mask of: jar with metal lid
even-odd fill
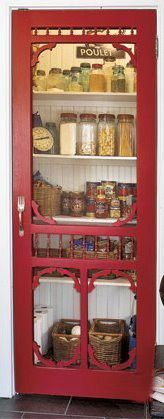
[[[135,74],[133,73],[135,73],[133,65],[130,60],[130,62],[128,62],[125,68],[125,76],[126,88],[126,92],[131,93],[135,92],[134,91],[134,80]]]
[[[70,76],[70,70],[64,69],[63,72],[63,89],[64,91],[68,91],[69,90]]]
[[[62,214],[65,215],[70,215],[71,199],[71,192],[63,191],[62,194]]]
[[[71,113],[63,113],[61,114],[60,131],[60,154],[63,155],[75,155],[76,153],[76,148],[77,120],[77,114]]]
[[[111,114],[99,114],[98,133],[98,155],[103,156],[114,156],[115,152],[115,142],[116,138],[115,131],[115,115]]]
[[[47,90],[53,89],[55,88],[63,90],[62,89],[62,73],[61,68],[51,68],[50,72],[49,70],[49,75],[47,77]]]
[[[96,210],[95,212],[96,218],[107,218],[108,216],[108,205],[106,201],[105,192],[103,187],[102,186],[98,186],[97,189],[96,206]]]
[[[111,56],[112,57],[107,57],[106,56],[105,61],[103,65],[103,72],[105,77],[106,83],[106,90],[107,92],[111,92],[111,83],[113,71],[112,72],[113,63],[115,60],[115,58]]]
[[[80,121],[78,131],[77,153],[77,154],[82,155],[96,155],[97,137],[97,130],[96,115],[94,114],[81,114],[80,117]]]
[[[36,91],[46,91],[46,75],[44,70],[37,70],[36,74],[37,75],[33,77],[33,89]]]
[[[106,82],[104,74],[102,69],[102,65],[100,64],[92,64],[92,70],[89,79],[89,91],[92,92],[105,92],[106,90]]]
[[[59,154],[59,137],[57,129],[56,124],[52,122],[46,122],[46,127],[51,134],[52,134],[53,140],[53,145],[51,149],[46,153],[50,154]]]
[[[121,114],[117,116],[118,120],[118,155],[121,156],[132,157],[134,154],[134,116],[129,114]]]
[[[80,66],[81,70],[80,77],[80,82],[83,88],[84,93],[89,91],[89,79],[91,70],[91,66],[90,63],[86,63],[88,62],[85,63],[81,63]]]
[[[69,83],[68,90],[72,92],[82,92],[83,90],[83,88],[81,84],[79,83],[78,78],[79,77],[73,76],[72,76]]]
[[[85,197],[84,192],[71,192],[70,196],[71,196],[70,212],[70,216],[71,215],[75,217],[80,217],[84,215],[85,207]]]
[[[119,65],[116,65],[112,68],[113,72],[113,73],[111,81],[111,91],[114,92],[125,92],[125,80],[124,67]]]

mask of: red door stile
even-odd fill
[[[13,11],[13,211],[14,217],[13,234],[14,256],[14,308],[15,372],[16,391],[22,393],[33,393],[113,398],[136,400],[142,402],[148,399],[150,388],[154,354],[155,332],[155,303],[156,265],[155,261],[156,235],[156,119],[156,72],[155,49],[156,25],[156,12],[152,10],[71,10],[32,11]],[[31,100],[31,43],[43,44],[51,42],[64,43],[108,43],[135,44],[137,53],[137,224],[120,226],[88,226],[36,224],[32,223],[31,162],[32,157],[31,122],[32,111]],[[107,270],[137,270],[137,370],[110,371],[88,368],[88,269]],[[34,267],[51,268],[79,268],[81,291],[80,297],[81,327],[81,364],[79,368],[59,368],[33,365],[33,350],[32,346],[33,338],[33,271]],[[32,234],[83,235],[133,237],[137,238],[137,260],[111,260],[38,257],[32,255]],[[24,236],[20,237],[18,233],[18,223],[17,200],[22,194],[25,198],[25,209],[23,216]],[[85,28],[109,28],[120,28],[120,34],[116,36],[106,35],[86,35]],[[48,29],[55,28],[83,28],[83,35],[48,35]],[[121,28],[133,28],[138,32],[134,35],[126,36],[121,32]],[[48,28],[44,35],[37,35],[37,31],[31,32],[37,28],[41,29]]]

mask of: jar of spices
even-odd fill
[[[63,191],[62,194],[62,214],[65,215],[70,215],[71,198],[71,193],[66,191]]]
[[[132,157],[134,154],[134,116],[129,114],[121,114],[117,116],[118,120],[118,155],[121,156]]]
[[[74,217],[80,217],[84,215],[85,207],[85,199],[84,192],[71,192],[70,197],[71,195],[70,214]]]
[[[96,218],[107,218],[108,216],[108,205],[106,201],[105,192],[103,187],[102,186],[98,186],[97,189],[96,206],[96,210],[95,212]]]
[[[102,69],[102,65],[100,64],[92,64],[92,69],[89,80],[89,91],[92,92],[105,92],[106,90],[106,82],[104,74]]]
[[[90,63],[86,63],[88,62],[85,63],[81,63],[80,66],[81,70],[80,77],[80,82],[83,88],[84,93],[89,91],[89,79],[91,70],[91,66]]]
[[[78,137],[77,150],[77,154],[82,155],[96,155],[96,150],[97,134],[97,130],[96,115],[94,114],[81,114],[80,117],[79,130]]]
[[[105,77],[106,83],[106,90],[107,92],[111,92],[111,83],[113,71],[112,72],[113,63],[115,60],[115,58],[111,56],[112,57],[107,57],[106,56],[105,61],[103,65],[103,72]]]
[[[99,116],[98,131],[98,155],[103,156],[114,156],[115,152],[115,115],[111,114],[100,114]]]
[[[50,72],[49,70],[49,75],[47,77],[47,90],[53,89],[55,88],[63,90],[61,85],[62,83],[62,73],[61,68],[51,68]]]
[[[76,140],[77,120],[77,114],[71,113],[63,113],[61,114],[60,131],[60,154],[63,155],[75,155],[76,153]]]
[[[68,91],[69,90],[70,76],[70,70],[65,69],[64,71],[63,69],[63,89],[64,91]]]
[[[59,137],[57,129],[56,124],[52,122],[46,122],[46,127],[51,134],[52,134],[53,140],[54,142],[52,148],[47,152],[50,154],[59,154]]]
[[[110,218],[120,218],[121,214],[120,207],[120,202],[118,198],[114,198],[111,200],[110,207]]]
[[[33,87],[35,91],[46,91],[46,78],[45,71],[43,70],[37,70],[36,74],[37,75],[33,77]]]
[[[122,240],[122,259],[133,259],[134,257],[134,239],[131,237],[123,237]]]
[[[133,65],[130,60],[129,64],[128,62],[125,68],[125,79],[126,85],[125,83],[126,87],[126,92],[131,93],[135,92],[134,91],[134,69]]]

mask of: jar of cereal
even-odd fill
[[[116,138],[115,133],[115,115],[111,114],[100,114],[99,116],[98,131],[98,155],[103,156],[114,156],[115,152],[115,142]]]

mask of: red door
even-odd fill
[[[155,332],[156,239],[156,56],[155,52],[156,32],[156,12],[152,10],[66,10],[58,11],[13,11],[13,189],[14,249],[14,323],[15,345],[15,369],[16,391],[22,393],[35,393],[115,398],[144,401],[149,397],[154,356]],[[129,172],[131,186],[135,170],[137,186],[137,215],[133,223],[136,210],[136,202],[132,205],[129,215],[112,223],[109,219],[106,224],[99,219],[90,224],[84,220],[67,222],[57,219],[48,218],[40,214],[32,198],[32,172],[34,168],[41,168],[49,173],[47,166],[53,166],[57,177],[60,172],[59,156],[54,157],[54,163],[41,163],[45,156],[37,157],[32,149],[32,104],[38,106],[42,113],[43,106],[47,109],[62,109],[81,110],[80,93],[73,104],[73,96],[64,95],[64,105],[59,104],[61,98],[55,99],[52,92],[51,99],[46,99],[46,94],[34,92],[32,100],[32,70],[44,52],[51,51],[59,45],[73,44],[101,46],[110,45],[115,52],[122,51],[124,56],[128,55],[132,65],[137,70],[137,94],[101,93],[102,104],[93,102],[93,96],[88,93],[90,110],[95,106],[99,106],[100,112],[111,112],[114,108],[118,114],[132,114],[132,102],[136,101],[137,120],[136,127],[137,151],[133,156],[120,158],[116,155],[99,161],[99,156],[90,159],[90,165],[97,167],[89,180],[99,181],[99,166],[107,173],[120,173],[116,181],[123,182]],[[124,280],[123,285],[129,284],[129,292],[137,296],[137,315],[136,348],[129,349],[127,358],[111,363],[97,356],[91,339],[88,335],[89,322],[94,316],[105,318],[104,314],[100,315],[101,307],[94,312],[93,306],[103,307],[107,304],[108,317],[114,318],[114,287],[108,287],[109,293],[108,303],[106,303],[106,292],[102,281],[104,277],[110,282],[114,274],[113,285],[118,284],[120,278]],[[34,313],[33,313],[35,301],[44,304],[47,282],[49,289],[49,301],[52,302],[51,295],[55,295],[55,320],[73,314],[72,307],[66,310],[69,300],[78,305],[74,319],[79,316],[81,332],[76,345],[72,343],[74,350],[68,361],[64,354],[59,359],[42,352],[35,338]],[[125,237],[138,244],[135,257],[111,256],[109,246],[110,237],[118,237],[122,245]],[[83,172],[91,174],[91,168],[87,169],[87,157],[83,169],[79,157],[75,156],[67,165],[62,156],[63,172],[62,183],[71,183],[72,164],[74,168],[74,186]],[[107,237],[107,257],[100,257],[99,237]],[[94,251],[91,258],[86,250],[87,237],[94,237]],[[81,248],[77,254],[74,247],[76,236],[80,237]],[[51,291],[57,282],[62,281],[63,291]],[[39,247],[39,239],[46,241],[46,245]],[[64,243],[69,236],[69,252]],[[125,317],[127,321],[126,303],[124,303]],[[66,351],[67,356],[71,348],[68,344]],[[67,293],[68,283],[72,290]],[[23,203],[17,199],[24,196]],[[39,300],[42,292],[44,301]],[[61,300],[64,308],[60,311]],[[95,100],[100,101],[100,94]],[[97,286],[97,297],[94,295]],[[84,102],[87,96],[84,92]]]

